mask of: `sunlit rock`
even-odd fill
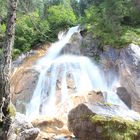
[[[77,94],[73,94],[68,97],[66,101],[61,103],[57,105],[57,112],[55,116],[57,118],[63,122],[65,123],[63,124],[67,124],[68,116],[68,112],[72,109],[79,105],[79,104],[87,102],[88,103],[104,103],[105,101],[104,97],[102,92],[98,91],[97,92],[95,91],[90,91],[88,92],[89,91]]]
[[[55,139],[57,137],[61,137],[60,139],[62,139],[62,137],[72,137],[73,136],[71,132],[70,133],[65,125],[64,127],[64,123],[59,120],[55,118],[49,117],[51,118],[45,117],[41,117],[33,121],[34,128],[35,127],[36,127],[40,128],[41,132],[38,136],[37,139],[37,140],[44,139],[50,139],[48,140]]]
[[[17,58],[18,59],[14,61],[13,64],[14,69],[12,73],[11,84],[12,101],[16,107],[17,111],[25,114],[26,112],[26,105],[28,104],[32,97],[34,90],[36,86],[39,74],[39,72],[37,72],[33,66],[36,62],[38,58],[42,57],[46,52],[48,47],[50,47],[47,45],[45,46],[42,47],[44,48],[37,50],[31,51],[28,53],[24,55],[23,54]]]
[[[39,73],[37,71],[30,69],[28,70],[24,70],[20,72],[19,71],[17,77],[15,77],[13,82],[12,85],[12,96],[13,94],[12,100],[14,104],[15,105],[18,112],[25,113],[26,111],[26,104],[28,104],[32,97],[35,87],[37,83]]]
[[[122,86],[126,88],[131,97],[132,103],[132,109],[136,110],[136,111],[140,112],[140,47],[136,45],[132,44],[130,44],[128,48],[124,48],[121,53],[120,56],[119,67],[120,81]]]

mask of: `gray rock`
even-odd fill
[[[119,50],[114,48],[110,46],[104,46],[104,48],[102,54],[100,55],[101,59],[101,61],[105,60],[108,61],[114,65],[116,64],[114,63],[118,60],[119,56]]]
[[[80,33],[77,33],[73,34],[69,42],[70,43],[67,43],[65,47],[62,49],[61,54],[67,54],[80,55],[81,54],[80,49],[82,41],[82,37],[81,37]]]
[[[132,102],[132,109],[134,109],[136,111],[140,112],[140,47],[136,45],[132,44],[130,44],[128,48],[123,49],[120,54],[120,58],[118,66],[119,67],[120,81],[122,86],[125,87],[130,94]]]
[[[12,122],[12,123],[9,130],[8,136],[8,140],[35,140],[35,139],[38,135],[40,131],[38,128],[34,128],[32,124],[29,122],[25,116],[25,115],[18,113],[16,113],[16,115]]]
[[[93,40],[92,34],[88,34],[82,38],[81,51],[81,52],[84,56],[93,57],[97,55],[98,54],[99,56],[100,52],[97,41]]]
[[[30,128],[32,129],[22,131],[19,135],[16,140],[35,140],[37,137],[40,130],[37,128]]]

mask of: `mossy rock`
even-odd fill
[[[118,117],[107,117],[99,115],[92,116],[92,114],[89,118],[94,125],[97,126],[96,129],[100,133],[101,133],[103,140],[139,140],[140,138],[140,121],[136,121],[126,120],[124,118]],[[100,127],[100,131],[99,129]]]
[[[8,106],[7,110],[8,110],[10,117],[15,117],[16,115],[16,108],[15,107],[11,102]]]
[[[73,132],[74,135],[81,140],[140,140],[140,120],[139,115],[135,112],[132,116],[132,114],[131,110],[126,109],[116,105],[96,103],[96,104],[85,102],[87,103],[80,104],[69,112],[68,117],[68,127],[71,132]],[[123,111],[129,115],[124,115],[124,113],[120,113]]]

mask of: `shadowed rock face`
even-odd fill
[[[131,109],[132,104],[131,100],[131,96],[128,92],[124,87],[118,87],[117,90],[117,94],[124,103]]]
[[[128,46],[130,47],[123,50],[122,51],[120,54],[120,59],[118,67],[119,67],[120,81],[122,86],[126,88],[129,93],[131,97],[132,103],[132,109],[134,109],[136,111],[140,112],[140,47],[136,45],[132,44]]]

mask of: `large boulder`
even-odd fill
[[[128,110],[119,106],[115,105],[104,104],[98,103],[99,104],[87,103],[82,103],[84,104],[80,104],[69,112],[68,119],[68,127],[69,129],[76,137],[77,138],[81,140],[120,140],[131,139],[136,140],[140,139],[140,126],[139,128],[140,122],[140,116],[136,113],[130,110]]]
[[[27,122],[27,117],[26,119],[25,115],[18,113],[17,112],[15,117],[12,121],[12,123],[9,130],[8,136],[8,140],[35,140],[38,135],[40,131],[38,128],[34,128],[32,124],[28,121]]]
[[[140,112],[140,47],[138,45],[130,44],[128,48],[123,49],[120,54],[120,59],[118,67],[119,67],[120,81],[121,85],[126,88],[131,97],[132,103],[132,109],[134,109],[136,111]]]

